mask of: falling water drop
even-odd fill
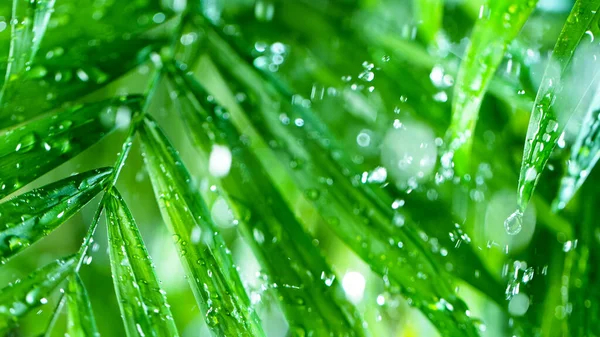
[[[515,235],[519,233],[521,231],[523,222],[523,213],[522,211],[518,209],[509,216],[507,218],[504,223],[504,228],[505,226],[506,232],[510,235]]]

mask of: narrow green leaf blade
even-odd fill
[[[560,34],[551,56],[540,85],[531,115],[526,138],[518,185],[518,210],[514,213],[518,217],[526,208],[537,184],[540,176],[570,117],[580,111],[587,111],[595,90],[589,89],[600,82],[598,76],[600,68],[596,60],[596,54],[599,49],[598,39],[589,41],[582,40],[588,31],[593,36],[598,36],[600,29],[598,25],[600,17],[600,1],[590,0],[577,0]],[[574,61],[576,57],[584,69],[577,69]],[[518,230],[517,226],[511,226],[511,221],[507,220],[506,227],[510,231],[512,227]]]
[[[73,256],[68,258],[57,260],[35,271],[29,275],[27,279],[16,281],[4,288],[0,290],[0,332],[16,323],[19,319],[31,310],[43,304],[47,303],[47,298],[51,293],[75,268],[77,261],[76,257]]]
[[[118,98],[82,105],[60,111],[0,133],[0,171],[2,175],[0,179],[0,199],[6,196],[68,160],[99,141],[106,135],[115,129],[116,125],[117,114],[137,110],[141,98],[137,96],[131,96],[127,98]]]
[[[142,151],[162,215],[174,238],[192,290],[210,328],[217,336],[264,336],[258,317],[250,305],[248,298],[224,241],[212,222],[209,210],[192,187],[192,179],[176,152],[154,120],[146,116],[139,132],[142,142]]]
[[[212,211],[223,206],[223,200],[228,204],[239,224],[242,234],[248,240],[271,281],[279,285],[275,290],[281,298],[280,304],[292,329],[297,332],[304,331],[307,335],[364,336],[369,334],[364,330],[363,321],[356,309],[345,297],[343,289],[319,250],[313,243],[313,237],[304,230],[291,209],[274,185],[256,157],[248,146],[243,143],[239,134],[229,120],[216,112],[225,112],[210,97],[209,93],[190,76],[186,76],[170,63],[166,67],[179,95],[173,101],[184,120],[190,135],[200,153],[205,166],[209,168],[205,173],[215,190],[207,193],[213,194],[204,198]],[[232,156],[232,163],[227,173],[211,171],[211,154],[229,150]],[[222,199],[214,198],[215,191]]]
[[[502,0],[491,1],[489,16],[478,19],[470,37],[470,43],[459,69],[453,96],[452,107],[452,118],[447,137],[448,137],[447,151],[453,156],[455,165],[459,173],[468,173],[469,169],[471,146],[482,100],[493,77],[504,56],[507,46],[518,34],[536,5],[537,0],[520,0],[516,1]]]
[[[54,8],[55,0],[13,0],[12,16],[11,21],[11,41],[5,81],[5,86],[10,82],[15,80],[25,71],[30,67],[39,47],[47,28],[49,20]],[[2,96],[0,93],[0,101]]]
[[[466,305],[453,291],[443,267],[438,265],[428,249],[424,247],[413,226],[398,227],[394,221],[395,215],[388,197],[382,196],[383,190],[360,183],[360,174],[345,151],[335,146],[334,138],[310,109],[291,104],[291,94],[269,81],[262,78],[231,49],[217,32],[208,34],[211,54],[228,75],[219,86],[221,91],[228,90],[230,94],[219,96],[220,102],[228,107],[231,120],[241,134],[249,139],[249,143],[265,169],[277,183],[279,191],[287,191],[292,188],[308,195],[317,190],[319,197],[308,197],[311,203],[337,236],[341,239],[378,273],[388,279],[395,290],[401,292],[436,325],[442,334],[477,336],[477,329],[466,313]],[[302,120],[303,124],[301,128],[292,123],[282,123],[280,115],[283,111],[289,120]],[[242,92],[244,109],[240,109],[232,92]],[[439,309],[441,298],[448,302],[452,310]],[[206,78],[216,78],[218,72],[214,72]],[[295,191],[291,191],[283,194],[292,197]],[[217,88],[216,82],[212,81],[211,86]],[[327,181],[335,182],[332,187]],[[231,86],[231,90],[221,88]]]
[[[99,337],[100,335],[98,331],[88,294],[86,289],[82,281],[77,273],[74,273],[69,279],[68,287],[66,295],[67,297],[68,312],[67,321],[67,332],[69,337]]]
[[[30,120],[48,110],[61,107],[66,103],[75,101],[112,82],[136,66],[146,62],[150,53],[166,41],[167,30],[158,27],[168,25],[164,22],[157,22],[147,19],[164,9],[159,1],[123,2],[79,2],[75,3],[70,0],[57,1],[42,43],[30,69],[7,87],[0,105],[0,129]],[[6,67],[8,51],[5,56],[0,53],[0,70],[3,76]],[[0,45],[8,45],[7,34],[0,34]],[[10,16],[10,6],[5,12],[4,18]],[[172,13],[164,12],[167,21]],[[13,1],[5,0],[2,4]],[[128,32],[123,34],[117,32]]]
[[[444,6],[444,0],[413,0],[415,19],[416,17],[419,33],[425,41],[431,45],[436,45],[438,40],[442,37],[439,35],[441,31],[442,25]]]
[[[33,244],[50,233],[76,213],[97,195],[106,185],[109,177],[112,172],[112,168],[102,168],[75,175],[23,194],[0,204],[0,241],[0,263],[5,263],[7,259]]]
[[[559,210],[563,209],[583,184],[600,158],[600,96],[597,91],[594,103],[587,113],[582,123],[582,127],[571,150],[570,158],[567,165],[567,169],[562,178],[557,197],[553,205],[554,209]]]
[[[110,189],[106,205],[109,248],[112,275],[121,313],[127,336],[179,336],[165,294],[161,288],[154,270],[154,266],[133,218],[123,199],[115,189]]]

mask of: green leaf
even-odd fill
[[[568,282],[569,295],[565,299],[570,303],[566,304],[572,307],[572,312],[568,317],[568,325],[572,336],[600,336],[600,325],[594,318],[600,314],[600,289],[595,286],[600,280],[597,266],[590,261],[597,261],[600,257],[600,249],[597,238],[598,229],[597,222],[598,215],[597,208],[599,197],[597,190],[598,180],[590,180],[581,191],[585,201],[582,205],[582,220],[578,229],[576,246],[565,255],[565,263],[563,268],[562,287]],[[571,265],[567,266],[568,260],[574,261]]]
[[[153,264],[134,220],[124,201],[115,188],[111,189],[106,203],[109,249],[113,281],[127,336],[179,336],[164,292],[161,288],[155,273]]]
[[[76,257],[72,256],[61,260],[57,260],[33,272],[25,280],[17,280],[0,290],[0,332],[8,328],[17,322],[17,320],[33,309],[48,302],[47,298],[51,295],[51,293],[75,268],[77,261]]]
[[[549,61],[540,85],[531,115],[526,138],[518,185],[518,209],[512,219],[507,219],[505,225],[509,231],[518,232],[519,228],[518,219],[527,206],[537,184],[540,176],[570,117],[580,111],[587,111],[595,90],[590,89],[598,80],[598,73],[600,69],[595,59],[598,51],[598,41],[594,42],[594,38],[583,40],[588,31],[592,36],[598,36],[600,29],[598,25],[600,17],[600,1],[578,0],[575,4],[560,34]]]
[[[103,137],[115,129],[118,115],[128,114],[137,108],[141,98],[135,95],[128,98],[119,98],[81,105],[54,113],[20,126],[15,127],[0,134],[0,170],[3,174],[0,178],[0,199],[4,197],[70,159],[89,147],[100,141]]]
[[[233,78],[227,77],[229,84],[240,83],[225,96],[220,96],[222,104],[229,109],[230,117],[236,128],[248,138],[251,148],[280,190],[285,196],[294,196],[293,186],[308,196],[317,194],[319,198],[307,197],[311,203],[336,235],[341,239],[378,273],[387,277],[395,290],[410,298],[413,305],[422,310],[442,334],[477,335],[476,329],[466,313],[466,306],[455,294],[442,267],[437,265],[430,253],[422,244],[413,226],[403,226],[401,230],[394,224],[395,212],[389,206],[392,202],[389,197],[382,197],[383,190],[361,183],[360,174],[344,150],[336,146],[335,140],[310,110],[291,103],[291,97],[278,92],[272,83],[263,79],[237,56],[217,34],[208,33],[211,54]],[[241,110],[231,92],[243,93],[245,110]],[[303,126],[299,127],[294,123],[281,123],[280,116],[283,111],[290,121],[302,120]],[[221,81],[212,81],[209,86],[217,90],[225,90]],[[442,303],[449,302],[451,310],[446,310]],[[214,72],[204,78],[219,78]],[[286,172],[287,178],[281,178],[282,172]],[[334,182],[334,186],[328,185],[327,181]]]
[[[70,177],[23,194],[0,204],[0,216],[2,220],[0,227],[0,263],[5,263],[7,259],[33,244],[50,233],[76,213],[98,194],[106,185],[112,171],[111,167],[89,171]]]
[[[258,317],[251,307],[235,266],[232,261],[229,251],[211,219],[210,213],[193,188],[193,180],[174,149],[156,123],[151,117],[146,117],[139,132],[142,142],[142,151],[154,190],[163,218],[167,224],[176,244],[192,290],[210,328],[217,336],[264,336]]]
[[[73,102],[112,82],[136,66],[148,61],[148,55],[165,43],[167,29],[156,29],[167,24],[153,21],[152,16],[158,13],[164,14],[167,21],[171,13],[161,12],[161,1],[138,1],[124,2],[105,1],[101,3],[62,0],[57,2],[42,44],[30,70],[8,85],[0,106],[0,128],[4,128],[33,118],[48,110],[60,107],[66,102]],[[4,68],[2,60],[5,56],[0,53],[0,69]]]
[[[31,65],[46,31],[50,17],[54,9],[55,0],[13,0],[11,24],[11,42],[4,86],[8,84],[8,82],[16,80],[20,74],[27,70]],[[0,101],[2,98],[2,93],[0,93]]]
[[[571,150],[570,158],[567,163],[567,169],[561,181],[557,197],[553,205],[555,209],[560,210],[564,208],[586,180],[592,170],[600,158],[600,109],[598,109],[598,100],[600,97],[596,91],[596,103],[590,108],[582,122],[582,127]]]
[[[442,26],[444,7],[444,0],[414,0],[413,2],[415,17],[420,34],[426,42],[432,45],[436,45],[436,41],[441,38],[440,34]]]
[[[82,281],[77,273],[74,273],[69,279],[68,287],[66,292],[68,309],[67,326],[67,333],[69,337],[99,337],[100,335],[98,331],[87,291]]]
[[[508,45],[518,34],[536,5],[537,0],[520,0],[516,1],[499,0],[490,2],[489,14],[477,20],[470,38],[470,42],[458,72],[452,103],[452,118],[447,137],[448,138],[447,151],[454,159],[454,163],[460,174],[468,173],[470,161],[472,142],[481,104],[488,87],[503,58]]]
[[[314,238],[307,233],[295,217],[290,207],[273,184],[261,164],[228,119],[224,117],[226,112],[211,99],[208,92],[190,76],[185,76],[172,63],[166,67],[179,95],[173,101],[188,127],[188,133],[194,142],[206,167],[205,175],[209,177],[210,185],[216,187],[213,197],[204,197],[214,216],[228,204],[231,209],[244,237],[250,242],[270,281],[276,284],[275,290],[281,298],[281,305],[292,330],[297,334],[321,336],[331,335],[340,336],[365,336],[363,321],[358,312],[345,297],[343,289],[317,247],[313,245]],[[209,169],[217,158],[213,156],[221,151],[232,154],[232,162],[228,172],[217,171]],[[214,199],[215,192],[223,199]]]

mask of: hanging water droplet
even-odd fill
[[[514,235],[518,234],[521,230],[522,229],[523,217],[523,212],[519,210],[517,210],[514,212],[505,220],[504,225],[506,232],[510,235]]]

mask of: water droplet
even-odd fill
[[[342,280],[342,287],[349,298],[352,302],[356,303],[360,302],[363,297],[366,284],[366,281],[364,277],[360,272],[350,271],[345,274]]]
[[[14,252],[20,250],[26,246],[28,246],[29,241],[25,239],[15,235],[11,235],[7,237],[6,236],[5,241],[6,245],[8,246],[10,251]]]
[[[514,235],[518,234],[521,230],[522,229],[523,217],[523,212],[519,210],[517,210],[514,212],[505,220],[504,225],[506,232],[510,235]]]
[[[37,136],[33,133],[26,135],[21,138],[15,149],[15,151],[20,152],[25,152],[29,151],[34,148],[37,141]]]
[[[263,243],[265,239],[264,234],[263,232],[256,228],[253,231],[253,236],[257,243],[261,244]]]
[[[29,304],[31,305],[36,304],[37,298],[37,297],[39,294],[40,289],[38,288],[34,288],[26,294],[25,301]]]
[[[218,178],[226,176],[229,172],[232,162],[232,154],[228,147],[220,145],[214,145],[210,154],[209,161],[209,171],[211,175]]]
[[[272,1],[268,0],[258,0],[255,4],[255,15],[257,19],[258,20],[267,22],[272,20],[274,15],[275,9],[275,7]]]
[[[516,316],[524,316],[527,311],[529,307],[530,303],[529,297],[523,293],[519,293],[514,296],[510,301],[508,305],[508,310],[511,315]]]
[[[528,181],[532,181],[536,179],[537,175],[537,171],[535,167],[531,167],[527,169],[525,176],[525,180]]]
[[[77,77],[83,82],[85,82],[89,80],[89,75],[82,69],[78,69],[76,72]]]

